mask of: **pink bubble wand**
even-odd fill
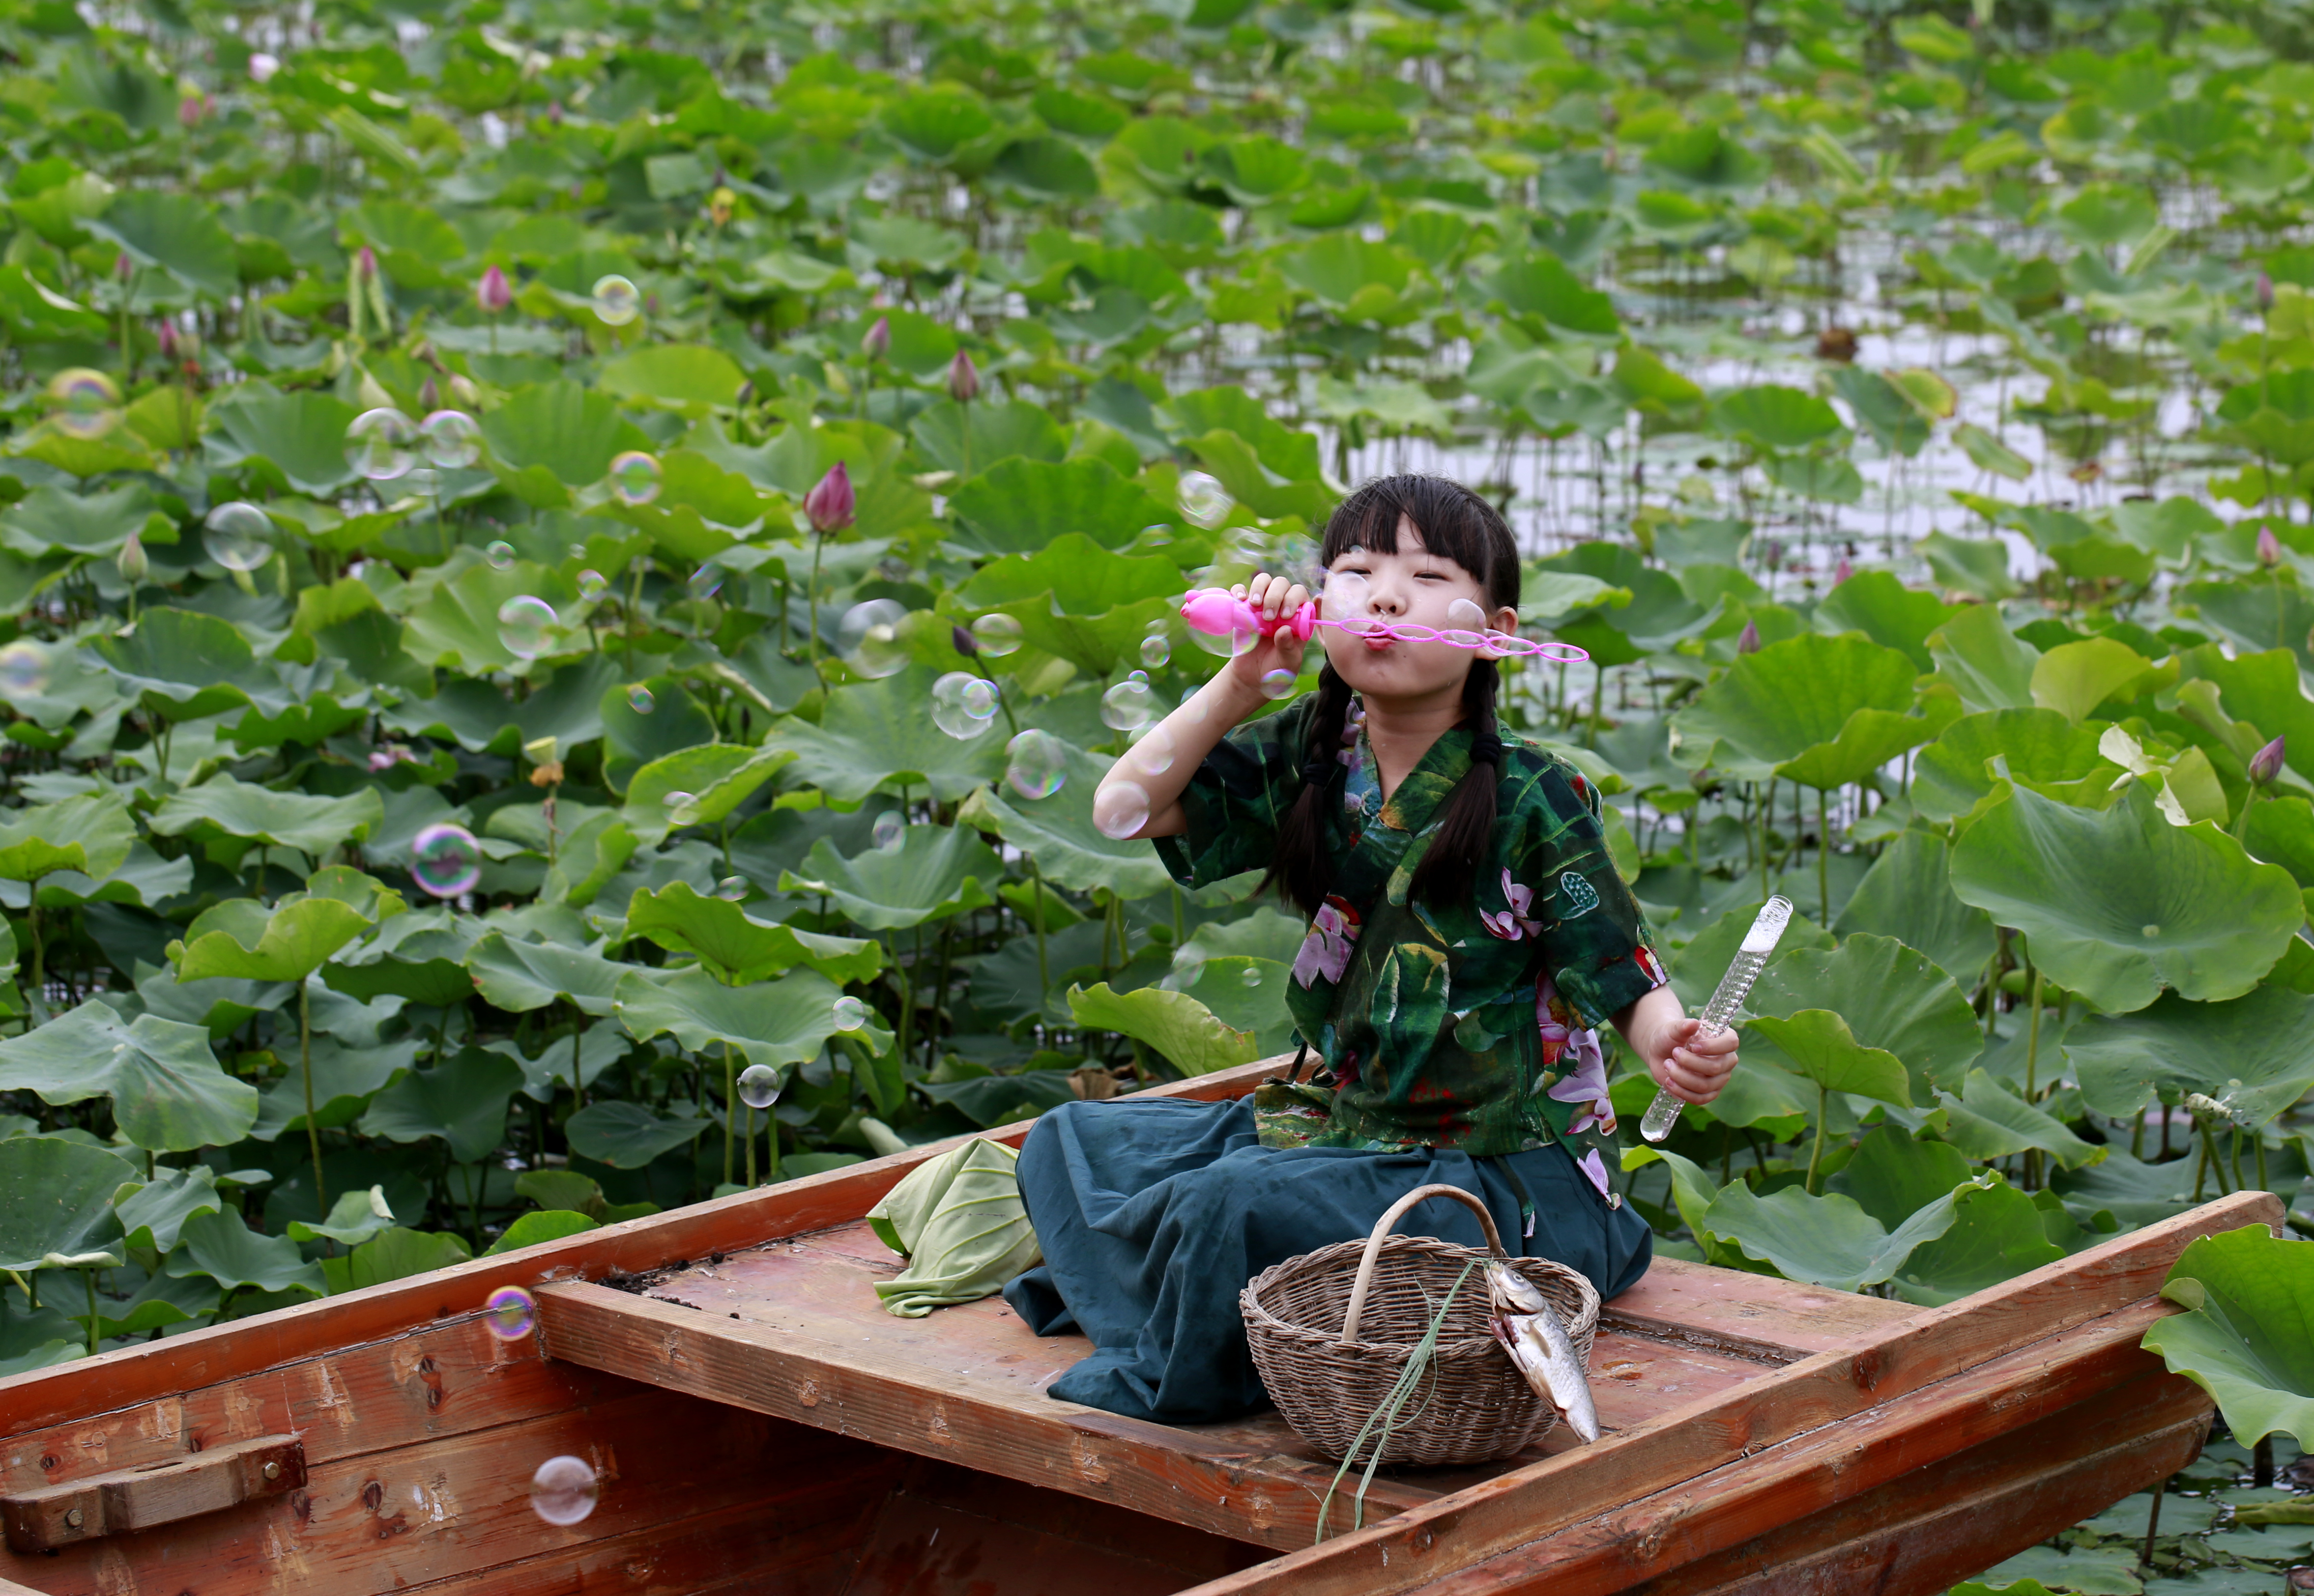
[[[1298,640],[1307,641],[1318,625],[1335,627],[1360,639],[1385,638],[1404,642],[1437,642],[1473,650],[1487,648],[1506,657],[1535,657],[1547,663],[1578,664],[1591,658],[1585,648],[1559,642],[1531,639],[1493,630],[1437,629],[1421,623],[1388,622],[1366,615],[1340,621],[1321,615],[1318,603],[1307,602],[1284,621]],[[1253,605],[1222,587],[1192,590],[1183,600],[1179,610],[1188,627],[1208,635],[1235,637],[1259,634],[1263,629],[1262,618]]]

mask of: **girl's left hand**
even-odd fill
[[[1667,986],[1654,989],[1619,1017],[1619,1026],[1656,1083],[1684,1102],[1708,1105],[1720,1094],[1737,1064],[1738,1033],[1731,1028],[1705,1038],[1696,1036],[1700,1022],[1685,1015],[1675,993]]]

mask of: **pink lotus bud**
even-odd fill
[[[2275,300],[2274,287],[2270,276],[2262,270],[2257,279],[2256,288],[2258,305],[2261,311],[2271,311]]]
[[[1833,579],[1834,586],[1843,583],[1853,575],[1851,564],[1844,556],[1837,563]]]
[[[2257,752],[2248,763],[2248,775],[2253,784],[2261,787],[2270,785],[2279,774],[2284,763],[2285,737],[2278,736]]]
[[[206,96],[195,95],[181,100],[178,110],[178,119],[181,128],[189,130],[196,127],[205,117],[208,104]]]
[[[813,528],[822,533],[835,532],[852,525],[856,505],[855,494],[844,463],[839,460],[805,497],[804,510]]]
[[[511,304],[512,294],[510,283],[501,269],[494,264],[488,267],[478,280],[475,292],[478,307],[486,314],[495,316],[503,313]]]
[[[564,111],[559,101],[552,101],[547,110],[548,119],[553,124],[559,126],[564,120]]]
[[[951,644],[958,653],[968,658],[976,658],[980,651],[977,640],[967,627],[959,624],[952,626]]]
[[[2256,542],[2257,554],[2260,563],[2270,568],[2278,564],[2281,558],[2281,546],[2270,526],[2261,525]]]
[[[357,278],[366,281],[377,277],[379,268],[374,248],[365,243],[358,251],[354,262],[354,269]]]
[[[134,274],[134,264],[125,252],[118,252],[116,256],[113,269],[115,276],[125,281],[128,280]]]
[[[429,413],[440,409],[439,393],[434,377],[428,376],[423,383],[420,391],[420,410]]]
[[[177,354],[178,341],[176,330],[172,323],[164,319],[158,323],[156,329],[156,342],[160,353],[164,359],[173,359]]]
[[[1740,656],[1756,653],[1762,646],[1761,635],[1755,621],[1747,621],[1736,641],[1736,651]]]
[[[888,317],[879,316],[862,337],[861,348],[870,361],[880,360],[888,353],[890,343],[890,331]]]
[[[256,52],[248,58],[247,68],[252,80],[261,85],[265,84],[279,71],[282,64],[278,57],[269,53]]]
[[[947,375],[947,386],[950,396],[959,403],[968,403],[979,394],[981,385],[976,368],[967,352],[960,349],[949,366]]]

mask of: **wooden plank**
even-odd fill
[[[1701,1558],[1842,1508],[1876,1488],[1991,1444],[1997,1454],[2055,1459],[2124,1443],[2148,1426],[2208,1415],[2210,1399],[2191,1383],[2168,1375],[2137,1345],[2146,1327],[2164,1314],[2157,1303],[2143,1303],[1946,1380],[1840,1424],[1815,1430],[1673,1488],[1617,1507],[1553,1535],[1421,1585],[1422,1596],[1501,1596],[1546,1579],[1554,1596],[1611,1596]],[[2027,1445],[2019,1433],[2053,1418],[2064,1434]]]
[[[1308,1545],[1315,1529],[1314,1509],[1329,1474],[1174,1429],[1055,1400],[976,1373],[952,1372],[939,1390],[896,1380],[872,1339],[846,1347],[832,1338],[796,1335],[792,1317],[773,1325],[730,1318],[582,1282],[542,1289],[543,1329],[550,1355],[746,1409],[806,1423],[1015,1479],[1103,1500],[1220,1535],[1276,1547]],[[1432,1494],[1378,1480],[1368,1499],[1393,1512]]]
[[[386,1592],[552,1554],[575,1560],[591,1542],[662,1533],[670,1523],[738,1507],[772,1520],[810,1524],[842,1511],[863,1490],[879,1495],[892,1478],[892,1459],[879,1448],[749,1413],[617,1381],[629,1394],[586,1408],[437,1439],[427,1444],[310,1466],[307,1488],[241,1512],[191,1519],[163,1529],[66,1547],[54,1556],[18,1561],[9,1572],[56,1596],[119,1596],[128,1583],[199,1570],[198,1596],[305,1596],[314,1590]],[[602,1481],[597,1508],[578,1526],[552,1527],[533,1512],[527,1489],[533,1472],[546,1458],[567,1454],[588,1459]]]
[[[2279,1224],[2280,1201],[2263,1192],[2232,1195],[1939,1309],[1921,1311],[1858,1342],[1806,1358],[1737,1390],[1674,1408],[1637,1429],[1407,1510],[1393,1519],[1199,1589],[1197,1596],[1382,1596],[1414,1589],[1442,1570],[1499,1554],[1825,1424],[1832,1424],[2153,1295],[2178,1252],[2194,1239],[2252,1223]]]
[[[0,1450],[0,1494],[15,1494],[123,1468],[137,1468],[269,1433],[297,1433],[314,1463],[377,1451],[602,1400],[614,1388],[606,1376],[544,1360],[534,1337],[507,1343],[488,1333],[479,1318],[443,1320],[385,1340],[350,1346],[245,1378],[225,1381],[16,1433]]]
[[[1671,1258],[1656,1258],[1642,1280],[1603,1308],[1602,1324],[1779,1364],[1833,1349],[1910,1317],[1915,1310],[1907,1304]]]
[[[2107,1507],[2119,1497],[2158,1483],[2197,1456],[2206,1438],[2210,1415],[2204,1411],[2143,1430],[2143,1416],[2117,1444],[2083,1451],[2071,1415],[2064,1415],[1971,1453],[1971,1467],[1921,1470],[1845,1505],[1841,1512],[1793,1526],[1634,1587],[1625,1596],[1852,1596],[1868,1590],[1878,1596],[1933,1596]],[[1522,1588],[1538,1595],[1552,1588],[1546,1580]]]
[[[9,1547],[21,1553],[40,1553],[76,1541],[140,1530],[231,1508],[251,1500],[286,1494],[307,1483],[302,1441],[292,1433],[243,1440],[84,1479],[49,1485],[0,1496],[0,1518]]]
[[[480,1317],[483,1298],[501,1284],[535,1285],[554,1279],[597,1278],[613,1270],[637,1273],[857,1220],[914,1168],[954,1146],[953,1140],[645,1218],[630,1221],[545,1244],[16,1376],[0,1378],[0,1408],[10,1433],[64,1424],[407,1332],[429,1321]],[[1119,1101],[1164,1098],[1214,1101],[1244,1095],[1289,1057],[1282,1056],[1134,1094]],[[1017,1146],[1030,1128],[1026,1122],[978,1134]]]

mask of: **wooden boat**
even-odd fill
[[[1049,1400],[1042,1389],[1086,1349],[1074,1338],[1037,1339],[995,1299],[907,1321],[881,1312],[870,1283],[898,1267],[861,1217],[928,1150],[922,1150],[0,1382],[0,1596],[333,1596],[420,1590],[449,1595],[762,1592],[790,1596],[1319,1596],[1871,1592],[1879,1596],[1935,1592],[2167,1476],[2195,1454],[2212,1415],[2208,1398],[2137,1347],[2167,1268],[2190,1239],[2282,1215],[2266,1194],[2235,1195],[1936,1310],[1665,1260],[1606,1309],[1593,1361],[1603,1441],[1477,1468],[1378,1477],[1360,1530],[1338,1500],[1333,1535],[1313,1546],[1331,1469],[1274,1415],[1177,1430]],[[527,1497],[535,1466],[558,1453],[589,1459],[603,1481],[598,1508],[574,1527],[543,1522]],[[483,1297],[501,1283],[530,1285],[542,1306],[537,1335],[507,1343],[486,1329]],[[1211,1099],[1246,1092],[1274,1061],[1148,1093]]]

